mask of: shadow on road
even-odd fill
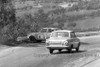
[[[41,47],[45,46],[45,43],[25,43],[17,44],[13,43],[15,44],[3,44],[3,45],[11,47]]]
[[[18,42],[14,40],[8,40],[0,44],[11,47],[18,47],[16,46],[25,47],[40,47],[45,45],[45,43],[43,42],[39,43],[35,42],[34,43],[30,41],[27,40],[27,41]]]
[[[24,47],[41,47],[45,46],[45,43],[24,43],[17,46]]]
[[[35,42],[34,43],[28,40],[27,41],[19,42],[18,42],[14,40],[8,40],[2,44],[7,46],[14,47],[18,46],[23,47],[41,47],[45,46],[45,42],[40,42],[42,43],[37,42],[39,43]],[[82,42],[81,41],[81,45],[90,45],[90,43]]]
[[[81,42],[81,45],[90,45],[90,43],[85,42]]]
[[[77,52],[76,51],[72,51],[70,54],[76,53],[80,53],[87,52],[87,50],[81,50]],[[56,52],[53,54],[69,54],[69,52],[67,51],[64,51],[60,52]]]

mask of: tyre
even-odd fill
[[[41,40],[36,41],[40,43],[43,41]]]
[[[49,49],[50,54],[53,54],[53,49]]]
[[[33,36],[31,36],[29,37],[30,41],[35,42],[36,42],[36,38]]]
[[[76,49],[77,53],[79,51],[80,43],[78,43],[78,47]]]
[[[71,45],[70,48],[67,49],[69,54],[70,53],[72,52],[73,45]]]
[[[71,48],[67,49],[69,54],[70,53],[72,52],[72,49]]]
[[[60,53],[62,49],[59,49],[59,51]]]

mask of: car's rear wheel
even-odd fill
[[[35,37],[33,36],[31,36],[29,37],[30,41],[35,42],[37,41]]]
[[[50,54],[53,54],[53,49],[49,49]]]
[[[76,49],[77,53],[79,51],[80,43],[78,43],[78,47]]]

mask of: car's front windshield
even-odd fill
[[[69,37],[69,33],[67,32],[55,32],[51,34],[51,37]]]

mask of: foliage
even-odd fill
[[[9,0],[9,2],[6,0],[5,0],[1,3],[0,14],[0,27],[3,27],[7,25],[16,21],[15,12],[14,8],[13,7],[13,6]]]
[[[38,27],[44,27],[42,26],[47,27],[49,23],[48,24],[49,21],[48,14],[43,12],[45,11],[41,9],[39,10],[35,13],[33,19],[35,20],[32,20],[40,26]]]
[[[10,34],[6,34],[4,33],[8,32],[10,26],[14,24],[16,20],[15,11],[11,2],[11,0],[7,1],[9,0],[1,0],[0,3],[0,36],[1,36],[0,40],[2,41],[3,40],[4,41],[12,37],[8,36],[6,36]]]
[[[3,41],[4,39],[4,41],[7,40],[9,41],[9,39],[17,40],[15,39],[19,36],[27,36],[28,33],[33,32],[37,32],[40,28],[45,27],[49,27],[53,26],[51,27],[55,26],[52,24],[57,23],[59,24],[55,27],[64,28],[65,24],[66,23],[67,23],[66,27],[72,29],[74,29],[75,28],[77,24],[72,21],[82,20],[86,18],[84,17],[95,17],[100,15],[100,11],[93,12],[85,14],[76,14],[68,15],[65,13],[69,12],[65,9],[61,8],[53,10],[48,11],[50,12],[46,12],[42,9],[39,9],[36,13],[35,12],[33,16],[30,14],[25,15],[22,17],[16,17],[15,12],[15,10],[12,4],[10,4],[12,3],[7,1],[5,2],[1,2],[0,15],[0,31],[1,31],[0,35]],[[77,11],[77,12],[81,9],[86,9],[84,8],[88,9],[87,6],[89,7],[89,10],[91,6],[88,6],[87,4],[89,3],[80,3],[79,6],[76,5],[69,9],[69,11]],[[86,6],[83,7],[84,4],[86,4]],[[94,29],[90,29],[92,30],[96,30],[96,28]]]

